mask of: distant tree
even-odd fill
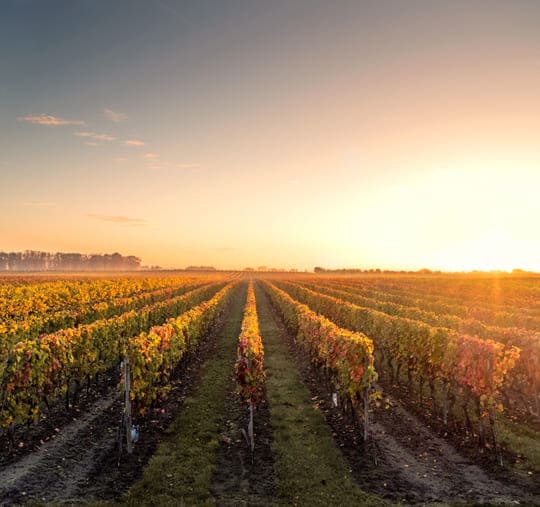
[[[0,252],[0,271],[8,271],[9,265],[9,256],[8,254],[4,252]]]
[[[130,256],[124,257],[124,263],[125,269],[131,271],[139,269],[139,268],[141,264],[141,259],[138,257],[131,255]],[[162,269],[158,267],[160,266],[155,266],[159,269]]]
[[[123,257],[120,253],[98,255],[98,254],[87,255],[79,253],[64,253],[60,252],[54,253],[27,250],[23,252],[9,252],[11,253],[0,252],[0,271],[94,271],[111,270],[115,271],[136,270],[140,268],[141,259],[134,256]]]

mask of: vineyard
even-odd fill
[[[0,505],[103,502],[140,504],[297,505],[481,504],[540,504],[540,277],[533,275],[368,274],[354,275],[217,272],[211,274],[175,272],[171,274],[45,276],[12,276],[0,278]]]

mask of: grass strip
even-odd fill
[[[498,440],[501,445],[511,450],[516,456],[515,463],[511,464],[515,469],[525,473],[532,472],[536,475],[540,472],[540,432],[532,428],[518,422],[514,422],[500,415],[497,425],[498,435]]]
[[[179,415],[167,431],[168,435],[158,448],[145,469],[143,477],[127,493],[125,500],[128,505],[214,505],[209,489],[215,465],[215,456],[219,441],[219,429],[221,425],[229,386],[236,356],[237,341],[243,316],[243,305],[246,293],[245,283],[235,290],[225,324],[217,336],[217,346],[215,351],[202,367],[200,384],[195,392],[185,400]]]
[[[283,335],[285,331],[278,326],[268,298],[258,284],[256,290],[257,307],[260,331],[265,349],[265,367],[267,375],[266,389],[273,429],[273,449],[275,457],[275,467],[278,478],[276,503],[285,505],[312,506],[349,505],[378,506],[386,504],[381,498],[367,494],[356,484],[332,436],[331,431],[320,411],[315,408],[309,390],[302,381],[300,374],[290,354]]]

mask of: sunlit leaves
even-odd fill
[[[363,395],[377,379],[377,374],[374,367],[374,350],[373,341],[362,333],[356,332],[341,328],[326,318],[314,312],[307,306],[296,301],[285,292],[272,284],[268,283],[270,298],[285,316],[287,321],[294,324],[294,330],[296,334],[296,341],[308,352],[313,363],[328,372],[334,379],[335,384],[340,388],[342,396],[351,400],[353,407],[363,403]]]
[[[256,408],[263,396],[263,387],[265,379],[264,364],[264,355],[263,346],[259,330],[255,296],[252,281],[250,281],[248,288],[246,304],[244,310],[244,316],[239,337],[237,351],[237,359],[235,367],[235,374],[238,385],[238,391],[242,399]]]
[[[136,411],[143,413],[157,400],[166,396],[170,388],[168,381],[172,372],[181,360],[187,351],[195,350],[200,340],[209,330],[217,315],[227,302],[235,283],[229,283],[211,298],[175,317],[170,319],[167,323],[159,326],[153,326],[148,332],[142,333],[130,340],[126,352],[130,360],[132,380],[131,391],[131,397]]]
[[[189,313],[189,308],[211,298],[225,284],[221,283],[207,285],[179,296],[145,306],[136,311],[132,310],[117,316],[43,335],[36,339],[26,339],[18,342],[10,347],[0,368],[0,425],[6,427],[16,423],[35,419],[39,414],[42,403],[45,398],[54,398],[64,394],[73,381],[80,383],[100,372],[107,371],[125,355],[135,337],[153,326],[179,314]],[[153,339],[165,341],[154,326],[151,332]],[[143,357],[150,358],[150,350],[143,349]],[[191,328],[198,329],[196,324],[192,323]]]

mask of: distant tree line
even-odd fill
[[[275,268],[264,266],[260,266],[256,268],[257,269],[251,267],[247,267],[243,269],[243,271],[252,272],[262,272],[283,273],[295,273],[299,272],[297,268],[292,268],[288,269],[284,268]]]
[[[58,253],[53,253],[38,251],[27,250],[22,252],[0,252],[0,272],[5,271],[126,271],[139,270],[141,263],[141,259],[135,256],[123,256],[118,253],[108,254],[104,254]]]
[[[345,274],[367,274],[371,273],[380,274],[405,274],[438,275],[444,272],[440,270],[433,270],[426,268],[419,269],[415,271],[397,270],[382,270],[378,268],[374,269],[360,269],[352,268],[330,269],[318,266],[314,267],[314,273]],[[524,276],[537,275],[540,273],[515,268],[509,273],[507,271],[493,270],[488,271],[478,270],[455,272],[464,274],[498,276],[508,274],[515,276]]]
[[[397,274],[410,274],[414,273],[425,274],[439,274],[442,272],[438,270],[435,271],[425,268],[420,269],[416,271],[396,270],[382,270],[378,268],[373,269],[358,269],[354,268],[328,269],[318,266],[314,268],[314,273],[327,273],[350,274],[366,273],[370,273]]]

